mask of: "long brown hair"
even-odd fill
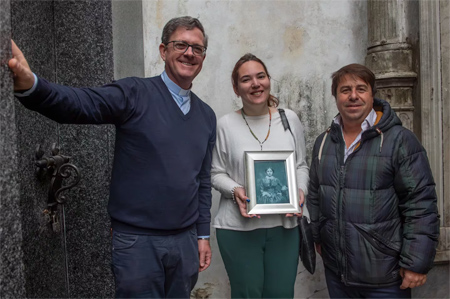
[[[263,67],[268,77],[270,78],[270,76],[266,66],[263,62],[263,61],[254,55],[250,53],[247,53],[239,59],[236,63],[231,75],[231,80],[234,88],[237,89],[239,76],[238,72],[241,66],[245,63],[249,61],[254,61],[260,63]],[[276,97],[271,94],[269,94],[268,102],[268,106],[271,107],[276,107],[279,105],[279,101]]]

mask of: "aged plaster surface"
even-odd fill
[[[145,76],[160,75],[164,66],[158,52],[162,28],[169,19],[176,16],[191,15],[201,20],[209,37],[207,56],[201,73],[194,82],[193,91],[211,106],[219,117],[240,107],[240,101],[233,93],[230,76],[235,63],[243,54],[250,52],[261,58],[266,64],[272,78],[272,93],[280,99],[281,107],[290,108],[298,114],[304,126],[309,159],[310,152],[316,136],[327,128],[337,111],[331,93],[331,73],[343,66],[353,62],[364,63],[367,44],[367,30],[360,24],[365,24],[367,20],[366,2],[346,0],[340,1],[218,1],[187,0],[183,1],[143,1]],[[212,240],[213,260],[211,268],[202,273],[192,296],[196,298],[221,298],[230,296],[228,278],[216,243],[214,230],[211,231]],[[318,258],[319,267],[315,275],[310,275],[299,263],[295,297],[328,297],[320,258]],[[213,218],[216,213],[219,197],[217,192],[213,190]]]

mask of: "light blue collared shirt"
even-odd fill
[[[344,163],[348,157],[355,149],[358,143],[360,142],[362,134],[367,130],[374,125],[377,117],[377,115],[374,109],[371,110],[371,111],[362,123],[361,126],[361,131],[354,141],[353,142],[348,148],[345,148],[344,159]],[[334,123],[340,125],[342,129],[341,118],[341,117],[342,116],[338,115],[334,118]],[[342,130],[342,134],[343,134],[343,130]]]
[[[186,90],[180,87],[169,78],[165,71],[161,74],[161,77],[163,81],[169,90],[173,98],[181,110],[185,115],[190,111],[191,102],[190,93],[190,89]]]

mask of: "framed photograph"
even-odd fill
[[[247,212],[250,214],[276,214],[299,213],[298,192],[296,177],[295,156],[294,151],[245,151],[245,157],[246,191],[250,201],[247,205]]]

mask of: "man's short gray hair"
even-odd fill
[[[203,46],[207,48],[208,38],[200,21],[196,18],[188,16],[184,16],[182,17],[178,17],[172,19],[164,26],[161,39],[162,43],[166,45],[170,42],[170,38],[173,33],[180,27],[186,28],[187,30],[191,30],[197,27],[201,31],[204,37],[203,41],[204,45]]]

